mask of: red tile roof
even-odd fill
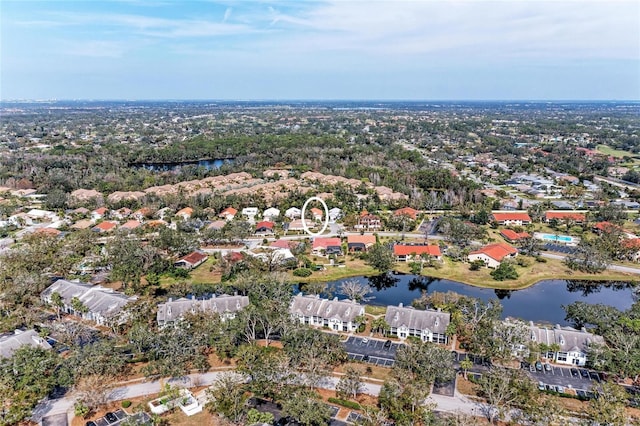
[[[193,212],[193,209],[190,207],[186,207],[176,212],[176,215],[184,215],[191,216]]]
[[[105,221],[98,224],[92,228],[101,232],[105,232],[114,229],[117,225],[116,223],[112,222]]]
[[[376,238],[374,235],[370,234],[366,234],[364,235],[348,235],[347,238],[347,242],[348,244],[355,243],[361,243],[367,245],[372,245],[376,243]]]
[[[418,215],[419,211],[410,207],[407,207],[396,210],[393,214],[397,216],[403,215],[411,217],[414,221],[417,217],[417,213]]]
[[[490,244],[470,253],[471,254],[484,254],[499,262],[503,260],[506,257],[517,253],[519,251],[517,249],[507,244],[503,243],[493,243],[495,244]]]
[[[187,254],[189,255],[184,256],[177,261],[183,261],[192,265],[198,264],[198,263],[202,262],[208,258],[208,255],[205,254],[200,252],[195,252],[194,250],[194,252]]]
[[[133,229],[135,229],[141,226],[142,225],[141,222],[140,222],[136,220],[130,220],[120,226],[120,228]]]
[[[232,207],[229,207],[225,209],[219,214],[220,217],[230,215],[234,216],[237,214],[238,210]]]
[[[58,229],[45,227],[46,228],[40,228],[38,229],[34,232],[35,234],[53,236],[58,236],[62,233]]]
[[[511,241],[515,241],[526,238],[530,237],[530,234],[526,232],[517,233],[514,231],[510,229],[503,229],[505,230],[501,230],[501,235],[505,238]]]
[[[274,222],[266,221],[261,221],[263,222],[258,222],[256,225],[256,229],[267,228],[272,230],[275,225],[275,223]]]
[[[505,213],[492,213],[494,220],[498,222],[507,221],[516,221],[531,222],[531,219],[528,213],[518,212],[509,212]]]
[[[613,230],[616,229],[621,230],[623,229],[619,226],[610,222],[604,221],[595,224],[593,227],[601,231]]]
[[[585,221],[585,213],[566,212],[546,211],[545,216],[546,220],[557,219],[563,220],[564,219],[570,219],[576,221]]]
[[[621,242],[625,248],[632,249],[640,249],[640,238],[632,238],[630,239],[625,239]]]
[[[337,237],[330,237],[332,238],[324,237],[316,237],[313,242],[313,249],[321,248],[325,248],[332,246],[341,246],[341,239]]]
[[[396,256],[419,255],[426,254],[431,256],[440,257],[441,253],[440,247],[437,245],[400,245],[398,244],[393,246],[394,255]]]

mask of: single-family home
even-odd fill
[[[595,233],[600,234],[604,232],[609,232],[618,230],[623,231],[623,229],[619,226],[610,222],[606,221],[601,221],[593,225],[592,230]]]
[[[130,209],[126,207],[123,207],[119,209],[112,212],[113,217],[114,217],[118,219],[123,219],[129,217],[132,213],[131,209]]]
[[[208,259],[208,255],[202,252],[194,251],[182,257],[175,262],[174,261],[174,266],[179,268],[188,269],[193,269],[197,267],[203,263]]]
[[[275,223],[268,221],[262,221],[258,223],[257,223],[255,227],[255,233],[258,234],[273,234],[274,232]]]
[[[546,328],[537,326],[530,322],[529,329],[530,334],[529,337],[534,343],[546,345],[548,348],[555,344],[558,348],[557,352],[551,351],[544,355],[558,363],[581,366],[586,365],[588,349],[590,345],[595,344],[603,345],[604,341],[603,337],[587,332],[585,329],[579,330],[569,327],[563,327],[556,325],[552,328]]]
[[[263,219],[267,221],[273,221],[279,217],[280,215],[280,210],[274,207],[270,207],[263,212]]]
[[[83,207],[80,207],[73,210],[71,210],[71,214],[84,216],[85,215],[89,214],[90,212],[87,208]]]
[[[58,219],[58,215],[54,212],[45,210],[37,209],[31,209],[25,214],[32,219],[40,222],[45,221],[53,221]]]
[[[233,220],[236,215],[238,211],[235,208],[231,207],[227,207],[219,214],[219,218],[220,217],[228,221],[229,221]]]
[[[419,212],[419,211],[410,207],[405,207],[394,211],[394,216],[406,216],[415,221]]]
[[[526,232],[522,232],[518,233],[510,229],[504,229],[500,231],[501,236],[507,241],[512,243],[531,237],[531,235],[530,234]]]
[[[185,207],[176,212],[175,216],[181,218],[186,221],[190,219],[193,213],[193,208],[189,207]]]
[[[320,298],[320,295],[304,295],[301,293],[293,297],[290,307],[290,312],[293,319],[305,324],[317,327],[326,327],[332,330],[337,331],[351,332],[357,330],[359,325],[356,319],[365,313],[364,306],[350,300],[339,300],[335,298],[332,300]]]
[[[44,302],[48,304],[52,303],[52,294],[57,293],[61,296],[63,312],[79,316],[86,320],[94,321],[99,325],[106,325],[109,321],[114,319],[120,324],[126,319],[120,316],[123,308],[129,303],[137,299],[114,291],[114,290],[97,285],[96,286],[85,283],[60,279],[56,281],[50,286],[42,292],[41,297]],[[79,310],[75,309],[73,300],[77,298],[85,309]]]
[[[152,211],[150,208],[146,207],[142,207],[131,214],[132,218],[141,222],[142,222],[151,217],[152,215]]]
[[[329,220],[331,223],[335,223],[336,221],[342,217],[343,213],[341,209],[336,207],[329,209]]]
[[[376,244],[376,238],[373,234],[355,235],[347,235],[347,246],[349,252],[359,252],[368,251],[369,248]]]
[[[342,255],[341,239],[337,237],[315,237],[313,242],[312,249],[312,254],[317,255],[331,255],[333,254],[338,255]]]
[[[110,211],[105,207],[100,207],[91,212],[91,218],[94,222],[101,219],[105,217],[105,215]]]
[[[198,312],[213,313],[219,314],[223,320],[228,319],[233,319],[237,312],[249,305],[249,300],[247,296],[229,295],[213,295],[212,297],[203,299],[192,299],[182,298],[175,300],[170,299],[166,302],[158,305],[157,316],[157,321],[159,328],[172,323],[184,317],[182,316],[189,312],[194,313]]]
[[[382,227],[382,223],[381,219],[377,216],[369,213],[367,211],[363,211],[360,215],[356,224],[355,228],[361,230],[372,230],[370,231],[380,230]]]
[[[44,228],[39,228],[33,232],[35,233],[33,234],[40,235],[44,235],[52,237],[58,237],[62,235],[61,231],[57,229],[48,227],[42,227]]]
[[[390,333],[403,340],[410,336],[420,338],[422,341],[446,344],[448,343],[447,329],[450,322],[450,313],[437,310],[419,310],[412,307],[406,307],[401,303],[397,306],[388,306],[385,315],[385,320],[390,327]]]
[[[285,217],[286,217],[293,220],[293,219],[300,218],[301,216],[301,211],[299,208],[295,207],[290,207],[292,208],[287,209],[285,213]]]
[[[28,330],[20,330],[16,329],[13,333],[8,333],[4,335],[0,335],[0,358],[10,358],[17,349],[24,346],[30,346],[36,348],[51,349],[51,345],[46,340],[39,336],[38,332],[32,329]]]
[[[312,216],[313,220],[317,221],[321,221],[323,217],[324,213],[323,211],[315,207],[310,209],[310,212]]]
[[[300,219],[296,219],[291,222],[283,225],[287,231],[295,232],[299,232],[304,231],[303,221]],[[315,223],[311,221],[306,221],[306,225],[308,229],[311,229],[315,227]]]
[[[470,252],[468,256],[468,261],[472,262],[476,260],[482,260],[488,268],[496,268],[506,259],[516,257],[518,253],[517,249],[505,243],[494,243],[485,246],[477,250]]]
[[[546,211],[545,214],[545,222],[549,223],[551,220],[564,221],[571,221],[577,224],[583,224],[586,220],[585,214],[580,212],[566,211]]]
[[[132,219],[133,220],[128,220],[128,221],[121,225],[119,229],[129,231],[133,231],[143,225],[140,221]]]
[[[397,261],[408,261],[423,256],[428,256],[437,260],[442,260],[442,254],[439,245],[417,244],[394,244],[393,251]]]
[[[104,233],[109,232],[115,229],[118,225],[116,222],[110,221],[104,221],[92,227],[92,231],[100,233]]]
[[[520,226],[527,225],[531,223],[531,219],[528,213],[524,212],[492,212],[490,216],[490,220],[494,221],[500,225],[511,226]]]
[[[220,230],[225,226],[226,222],[225,220],[217,220],[208,224],[206,228],[212,230]]]
[[[253,221],[258,214],[258,208],[256,207],[248,207],[242,209],[242,215],[246,217],[249,221]]]

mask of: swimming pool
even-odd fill
[[[535,233],[534,236],[539,239],[546,241],[558,242],[567,244],[570,243],[576,243],[579,239],[566,235],[561,235],[542,233]]]

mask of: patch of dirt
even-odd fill
[[[477,392],[479,388],[479,386],[475,384],[468,380],[465,380],[463,376],[459,375],[456,383],[456,387],[459,392],[463,394],[473,396],[477,396]]]

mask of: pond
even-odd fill
[[[203,167],[207,170],[217,169],[226,163],[231,163],[234,159],[202,159],[204,160],[179,162],[155,163],[136,163],[131,166],[138,168],[144,168],[148,170],[165,172],[168,171],[174,171],[186,166],[192,166]]]
[[[411,275],[395,274],[388,275],[367,277],[361,276],[352,278],[369,285],[375,290],[369,295],[374,297],[368,304],[384,306],[402,303],[407,306],[424,291],[429,293],[450,291],[484,300],[499,298],[503,307],[503,317],[516,317],[527,321],[544,322],[552,324],[570,325],[565,319],[565,312],[562,306],[578,301],[607,304],[621,310],[630,308],[634,300],[634,282],[610,282],[567,280],[548,280],[542,281],[526,289],[514,291],[496,290],[475,287],[450,280]],[[339,293],[340,284],[347,279],[327,283],[336,289],[335,294],[340,298],[344,297]]]

